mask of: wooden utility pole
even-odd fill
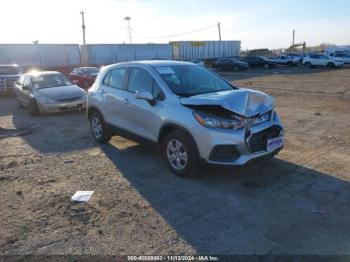
[[[82,17],[82,24],[83,38],[83,45],[85,46],[86,43],[85,38],[85,28],[84,15],[84,11],[81,11],[80,13]]]
[[[219,41],[223,40],[221,38],[221,24],[219,21],[217,25],[218,25]]]

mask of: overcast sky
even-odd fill
[[[88,44],[99,43],[117,43],[128,42],[125,16],[131,16],[132,36],[133,43],[166,43],[170,41],[185,40],[218,40],[218,31],[216,26],[203,31],[174,37],[170,35],[186,33],[221,22],[222,40],[241,40],[243,49],[250,48],[281,48],[288,47],[292,40],[292,30],[296,29],[296,42],[306,41],[308,45],[315,45],[326,42],[336,44],[350,44],[350,0],[344,0],[209,0],[59,0],[2,0],[0,20],[0,43],[31,43],[34,39],[42,43],[82,43],[81,19],[80,11],[84,9],[86,26],[86,40]]]

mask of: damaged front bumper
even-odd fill
[[[269,121],[250,127],[243,128],[239,130],[211,129],[211,132],[205,132],[202,126],[198,126],[196,129],[192,130],[199,151],[200,157],[210,164],[221,165],[243,166],[257,160],[270,157],[276,154],[283,148],[284,140],[284,129],[277,116],[274,121]]]

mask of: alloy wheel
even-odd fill
[[[96,116],[94,116],[91,120],[91,127],[93,134],[94,135],[96,139],[100,139],[102,136],[102,132],[103,132],[101,120]]]
[[[176,170],[181,170],[185,169],[188,161],[188,156],[187,151],[185,147],[182,142],[177,139],[172,139],[168,141],[167,148],[166,147],[167,158],[171,166]]]

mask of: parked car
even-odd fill
[[[176,175],[184,176],[195,171],[198,163],[202,160],[210,164],[222,165],[241,166],[259,159],[271,157],[276,154],[282,149],[284,141],[284,129],[276,112],[273,107],[273,98],[263,93],[249,89],[237,88],[218,75],[204,67],[185,62],[173,61],[140,61],[115,64],[103,68],[88,93],[87,111],[93,137],[99,142],[106,143],[116,134],[142,142],[146,142],[160,147],[170,170]]]
[[[326,66],[330,68],[340,67],[344,65],[344,61],[341,60],[337,58],[331,58],[325,55],[319,54],[311,54],[304,57],[303,61],[303,65],[308,68],[309,68],[317,66]]]
[[[76,69],[75,67],[69,75],[72,82],[82,88],[87,89],[92,86],[99,72],[99,68],[95,67],[77,67]]]
[[[42,72],[32,72],[21,75],[21,76],[15,85],[16,100],[18,105],[27,107],[32,115],[36,115],[41,113],[64,112],[62,111],[79,110],[84,109],[86,105],[86,92],[76,85],[75,85],[62,74],[55,71],[44,71]]]
[[[233,71],[247,70],[249,67],[248,63],[240,61],[239,59],[235,58],[219,58],[211,64],[211,67],[214,68],[219,71],[224,70],[235,70]]]
[[[203,66],[205,66],[205,63],[203,61],[199,60],[192,60],[188,61],[188,62],[196,64]]]
[[[14,85],[17,79],[20,77],[21,71],[20,67],[17,65],[0,65],[0,94],[3,93],[12,93],[14,88]]]
[[[277,65],[281,65],[290,66],[295,66],[299,64],[299,58],[294,58],[290,56],[284,55],[280,55],[273,59],[273,60]]]
[[[338,59],[344,61],[345,64],[350,64],[350,54],[344,53],[336,53],[330,56],[333,57],[331,58]]]
[[[248,63],[251,68],[262,67],[268,69],[268,68],[272,68],[276,67],[276,63],[272,60],[262,56],[247,56],[242,59],[242,60],[247,63]]]

